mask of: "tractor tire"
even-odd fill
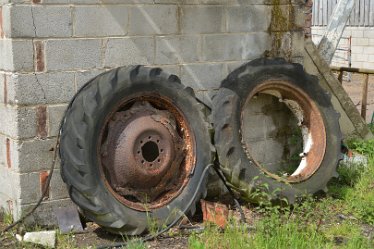
[[[337,176],[336,168],[341,157],[341,133],[339,123],[339,115],[333,108],[329,94],[322,89],[318,82],[318,78],[307,74],[300,64],[291,64],[282,59],[257,59],[240,67],[231,73],[221,84],[221,88],[213,100],[213,109],[212,113],[215,131],[214,139],[222,171],[230,183],[246,200],[254,202],[262,201],[261,192],[271,200],[285,200],[289,203],[293,203],[297,197],[327,189],[327,183],[333,176]],[[278,105],[286,103],[285,107],[291,115],[286,121],[293,119],[297,121],[297,127],[300,127],[300,142],[302,149],[296,169],[292,169],[291,174],[277,174],[266,167],[258,159],[255,155],[263,155],[270,158],[275,156],[275,151],[266,151],[266,146],[260,147],[261,141],[257,143],[253,137],[263,135],[262,130],[266,131],[270,118],[265,122],[262,117],[267,110],[259,109],[263,113],[253,117],[247,109],[251,108],[251,101],[256,101],[263,96],[277,99],[271,103]],[[294,129],[285,129],[282,131],[290,134]],[[269,128],[269,134],[281,134],[275,132]],[[275,113],[281,113],[278,109]]]
[[[183,210],[191,204],[187,214],[193,214],[196,209],[196,204],[206,193],[206,179],[202,179],[201,189],[197,189],[203,172],[213,160],[216,151],[211,143],[211,127],[205,116],[205,107],[196,101],[193,90],[183,86],[177,76],[167,74],[159,68],[149,68],[140,66],[118,68],[104,73],[89,81],[78,93],[68,107],[61,129],[60,152],[62,177],[67,186],[72,201],[78,205],[83,215],[113,233],[128,235],[138,235],[150,230],[170,224]]]

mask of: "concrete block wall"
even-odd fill
[[[374,27],[346,27],[344,32],[343,37],[352,37],[352,42],[351,46],[352,52],[352,67],[359,68],[374,69]],[[341,51],[336,51],[333,61],[333,65],[338,66],[348,66],[347,58],[347,52]],[[325,30],[325,27],[315,26],[312,28],[313,38],[314,43],[318,43]],[[339,48],[345,48],[349,47],[349,43],[348,39],[342,38],[339,44]]]
[[[282,56],[291,61],[302,62],[304,38],[303,28],[305,21],[302,12],[304,0],[256,0],[252,1],[232,0],[0,0],[0,117],[0,184],[0,206],[17,218],[29,208],[33,206],[41,195],[53,156],[60,121],[69,101],[83,84],[100,73],[119,66],[138,64],[160,67],[169,72],[179,76],[184,84],[192,86],[203,101],[210,104],[209,96],[217,90],[221,81],[229,72],[248,61],[265,55]],[[57,206],[68,205],[70,201],[66,190],[59,173],[58,163],[48,195],[33,219],[42,224],[54,222],[51,210]],[[280,20],[285,25],[278,25]]]

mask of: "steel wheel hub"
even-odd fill
[[[101,147],[101,160],[105,176],[107,181],[115,195],[124,203],[129,206],[138,209],[144,209],[144,204],[149,204],[155,207],[170,199],[169,193],[173,193],[182,187],[185,181],[185,176],[182,168],[186,155],[186,149],[182,138],[178,133],[177,123],[175,118],[169,111],[156,109],[148,101],[140,101],[134,103],[131,108],[125,111],[120,111],[113,114],[107,124],[107,135]]]

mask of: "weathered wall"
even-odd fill
[[[123,65],[140,64],[160,67],[179,76],[184,84],[192,86],[197,92],[197,96],[209,104],[209,97],[219,86],[220,82],[229,72],[245,62],[264,55],[281,56],[293,61],[302,62],[304,36],[302,28],[305,21],[302,9],[304,1],[286,0],[83,0],[0,0],[0,117],[0,206],[13,213],[16,218],[29,207],[34,205],[41,195],[43,184],[52,160],[59,123],[68,102],[82,85],[91,78],[106,70]],[[49,193],[42,207],[33,217],[42,223],[52,222],[50,209],[55,206],[62,206],[71,203],[57,167],[52,182]]]
[[[346,27],[344,32],[343,37],[352,37],[352,45],[351,43],[352,55],[351,59],[352,61],[352,67],[359,68],[374,69],[374,28],[370,27]],[[346,51],[339,51],[338,49],[335,53],[332,64],[336,66],[348,66],[348,55]],[[313,42],[318,43],[325,30],[325,27],[319,26],[314,26],[312,29],[313,38]],[[339,44],[339,48],[349,48],[349,43],[348,39],[342,38]]]

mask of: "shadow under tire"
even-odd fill
[[[336,169],[341,156],[341,133],[339,123],[339,115],[333,108],[329,94],[322,89],[318,82],[318,78],[307,74],[301,65],[288,63],[283,59],[268,59],[262,58],[250,62],[233,71],[221,84],[221,88],[213,100],[213,108],[212,113],[215,132],[214,140],[222,170],[231,185],[240,192],[243,198],[252,201],[256,201],[257,196],[253,194],[255,190],[262,190],[270,194],[272,199],[287,199],[288,203],[293,203],[297,197],[325,190],[328,182],[332,177],[337,175]],[[292,111],[303,135],[303,150],[300,156],[300,163],[293,173],[286,175],[278,175],[270,171],[252,155],[257,148],[251,147],[252,142],[247,138],[246,124],[251,119],[245,117],[249,101],[259,94],[266,94],[277,97],[280,102],[284,102]],[[257,126],[264,125],[260,121]],[[273,153],[271,150],[264,153]]]
[[[132,235],[138,235],[155,228],[170,224],[191,202],[192,204],[186,214],[194,214],[197,202],[206,195],[206,179],[204,179],[200,189],[197,189],[202,173],[213,160],[215,152],[211,140],[211,125],[207,122],[205,107],[196,101],[193,90],[182,85],[178,77],[164,72],[159,68],[149,68],[141,66],[131,66],[118,68],[104,73],[89,81],[78,93],[68,107],[62,124],[60,145],[61,175],[68,188],[71,199],[78,205],[83,215],[113,233]]]

